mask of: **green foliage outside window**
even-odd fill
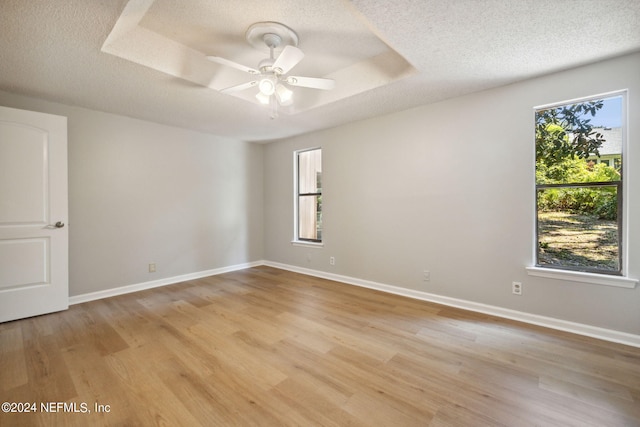
[[[603,135],[592,128],[589,119],[584,118],[584,112],[593,116],[603,106],[603,101],[599,100],[536,111],[536,184],[556,184],[620,181],[620,173],[614,168],[602,163],[596,164],[585,159],[592,154],[599,155],[598,150],[604,141]],[[585,187],[581,188],[548,188],[538,195],[538,209],[544,211],[569,211],[594,215],[601,219],[615,220],[617,216],[617,201],[616,188],[606,187]]]
[[[559,107],[536,111],[536,161],[549,166],[559,163],[567,159],[576,158],[586,159],[592,154],[599,155],[599,149],[604,141],[603,135],[595,130],[588,119],[583,115],[588,114],[593,117],[604,105],[603,100],[598,100],[565,105]]]
[[[581,188],[548,188],[538,196],[538,209],[545,211],[569,211],[594,215],[601,219],[615,220],[617,216],[617,201],[616,188],[606,187],[585,187]],[[586,183],[593,182],[611,182],[620,180],[620,173],[612,167],[602,163],[596,164],[580,159],[567,159],[550,167],[541,162],[536,169],[536,184]]]

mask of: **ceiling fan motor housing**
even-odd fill
[[[274,71],[272,68],[274,62],[274,58],[266,58],[262,60],[261,60],[258,66],[258,68],[261,72],[266,74],[270,73]]]

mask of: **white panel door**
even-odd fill
[[[68,212],[67,189],[67,121],[65,117],[8,108],[0,106],[0,322],[68,309],[68,228],[66,224]]]

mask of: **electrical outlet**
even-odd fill
[[[334,264],[335,266],[335,257],[331,256],[329,259],[329,264],[333,266]]]
[[[522,287],[523,287],[521,282],[512,282],[512,293],[516,295],[522,295]]]
[[[154,263],[150,263],[148,266],[148,270],[150,273],[155,272],[156,272],[156,264]]]
[[[430,271],[426,270],[424,270],[423,273],[423,281],[427,282],[430,281]]]

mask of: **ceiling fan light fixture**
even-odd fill
[[[267,96],[273,95],[276,89],[276,85],[274,81],[269,78],[265,78],[259,81],[259,89],[261,93]]]
[[[261,92],[256,93],[256,97],[261,104],[265,105],[269,105],[270,103],[270,96],[266,95]]]
[[[286,106],[293,104],[293,92],[282,84],[276,84],[276,97],[278,101],[281,105]]]

